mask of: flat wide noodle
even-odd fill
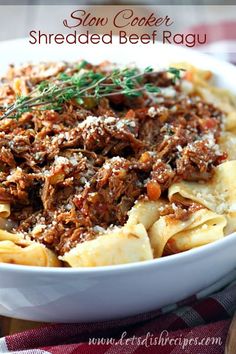
[[[142,223],[137,225],[125,226],[122,228],[118,228],[104,234],[93,240],[83,242],[64,255],[61,259],[73,267],[89,267],[110,265],[121,264],[144,261],[153,259],[152,251],[147,233]]]
[[[207,209],[200,209],[189,216],[187,220],[183,221],[172,218],[169,216],[163,216],[153,224],[149,231],[150,240],[154,253],[154,257],[157,258],[162,256],[166,244],[170,241],[170,248],[177,252],[185,251],[214,241],[223,237],[224,236],[223,229],[226,224],[226,220],[224,216],[215,213]]]
[[[236,131],[235,133],[231,132],[223,132],[220,137],[219,144],[222,150],[223,151],[227,153],[227,159],[230,160],[236,160]],[[235,125],[236,123],[236,117],[235,119]]]
[[[228,234],[236,230],[236,160],[232,161],[228,161],[216,167],[213,179],[207,183],[186,182],[182,182],[174,184],[169,188],[169,198],[171,202],[180,201],[184,199],[195,201],[202,205],[219,214],[223,214],[227,219],[227,225],[225,229],[225,234]]]
[[[128,220],[126,225],[135,225],[141,223],[145,228],[147,230],[152,226],[155,221],[159,219],[160,215],[160,208],[165,206],[168,203],[162,199],[157,200],[159,201],[138,201],[130,211],[128,214],[129,216]]]
[[[48,267],[57,267],[61,266],[61,263],[53,252],[45,247],[44,245],[31,241],[26,240],[21,237],[21,235],[13,234],[3,230],[0,230],[0,262],[24,265],[30,265]]]
[[[226,117],[224,127],[225,131],[231,131],[236,129],[236,99],[235,95],[226,89],[214,86],[214,82],[212,86],[212,73],[209,71],[201,70],[195,67],[188,63],[179,63],[174,65],[175,67],[184,69],[186,70],[187,82],[192,84],[191,91],[201,96],[205,100],[210,103],[219,108],[225,113]],[[186,85],[186,82],[183,86],[183,89]],[[188,90],[190,85],[187,85]]]
[[[229,130],[230,131],[235,129],[236,127],[236,100],[234,96],[227,90],[214,87],[210,87],[204,88],[199,86],[197,90],[206,101],[213,104],[217,107],[221,109],[226,115],[225,126],[225,130]]]
[[[0,203],[0,217],[3,218],[8,218],[10,215],[10,205],[6,203]]]

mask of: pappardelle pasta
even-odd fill
[[[149,67],[142,71],[134,67],[121,69],[107,62],[95,66],[82,61],[77,63],[44,63],[17,68],[11,66],[2,81],[0,91],[0,262],[49,267],[93,267],[145,261],[189,250],[218,240],[236,231],[236,99],[228,90],[215,87],[213,83],[214,76],[211,72],[200,70],[184,62],[164,70],[156,71]]]

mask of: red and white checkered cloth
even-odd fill
[[[177,304],[152,312],[120,320],[93,323],[61,324],[51,324],[0,339],[0,354],[12,352],[20,354],[38,354],[42,353],[59,354],[85,353],[94,354],[141,354],[145,353],[176,354],[186,353],[191,354],[223,354],[227,334],[232,316],[236,308],[236,269],[220,281],[196,295]]]

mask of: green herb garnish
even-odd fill
[[[77,67],[77,72],[71,76],[66,73],[62,73],[53,81],[43,81],[27,96],[21,96],[16,99],[14,103],[6,107],[0,107],[4,113],[0,118],[19,118],[23,113],[38,109],[39,110],[46,110],[51,109],[59,111],[63,109],[63,104],[75,99],[78,104],[83,105],[86,98],[94,99],[96,102],[103,97],[113,96],[118,94],[122,94],[130,98],[140,96],[144,92],[151,94],[160,93],[160,89],[151,83],[143,83],[143,78],[147,75],[151,75],[157,73],[149,66],[142,72],[136,68],[115,69],[107,75],[89,70],[81,70],[86,66],[87,62],[83,61]],[[167,71],[173,74],[173,82],[180,78],[180,69],[171,68]]]
[[[172,67],[171,66],[168,70],[168,72],[172,74],[173,76],[173,80],[175,83],[178,78],[178,80],[181,79],[181,75],[180,77],[181,71],[186,71],[183,69],[179,69]]]

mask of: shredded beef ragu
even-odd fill
[[[127,219],[127,213],[139,198],[157,200],[174,182],[183,180],[206,180],[211,178],[214,168],[226,158],[217,145],[223,114],[220,110],[205,102],[198,96],[185,94],[181,87],[181,82],[174,83],[164,71],[153,77],[147,74],[145,78],[146,82],[151,82],[164,90],[153,99],[145,94],[141,97],[129,99],[122,95],[101,99],[98,105],[92,105],[92,108],[83,107],[73,102],[64,105],[62,112],[48,111],[37,111],[23,114],[19,120],[6,119],[0,120],[0,201],[11,204],[11,219],[19,225],[14,229],[38,240],[62,255],[78,243],[95,237],[101,231],[113,225],[123,225]],[[41,68],[37,76],[37,67],[31,66],[17,70],[12,67],[9,75],[4,80],[1,96],[1,103],[14,101],[15,96],[13,88],[14,78],[20,77],[25,88],[29,91],[38,83],[45,79]],[[164,212],[178,218],[185,218],[189,208],[174,206]],[[57,70],[70,72],[72,66],[65,64]],[[45,71],[53,64],[45,65]],[[172,93],[164,92],[170,88]],[[53,75],[58,74],[55,68]],[[97,71],[100,67],[93,67]]]

